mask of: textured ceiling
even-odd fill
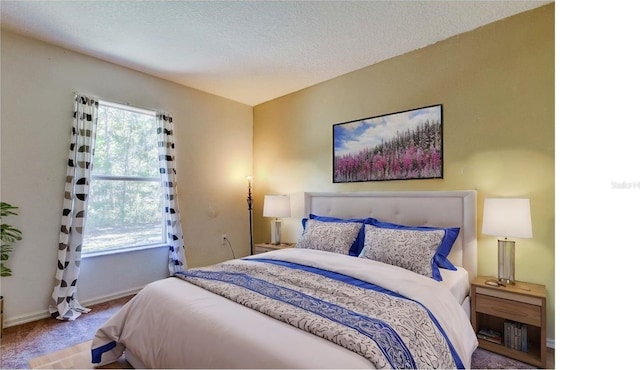
[[[509,16],[547,4],[552,1],[132,1],[14,1],[2,0],[0,4],[2,28],[175,82],[250,105],[255,105],[425,46]]]

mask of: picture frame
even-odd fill
[[[333,124],[333,183],[420,179],[443,179],[443,104],[437,104],[388,114]]]

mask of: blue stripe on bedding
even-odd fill
[[[101,362],[102,354],[111,350],[116,347],[116,343],[115,341],[111,341],[111,342],[91,350],[92,358],[92,363],[97,364]]]
[[[336,280],[366,289],[370,289],[376,291],[415,302],[425,309],[445,339],[456,363],[458,369],[463,369],[464,367],[461,359],[457,353],[446,333],[430,310],[420,302],[414,300],[406,297],[400,294],[384,288],[378,285],[361,280],[351,276],[327,270],[286,261],[260,258],[243,258],[244,261],[252,261],[276,264],[294,269],[298,269],[317,274]]]
[[[415,362],[409,350],[395,330],[382,320],[363,315],[335,304],[317,298],[298,291],[277,285],[261,279],[252,277],[243,273],[195,270],[189,270],[176,273],[177,275],[189,276],[209,280],[214,280],[236,285],[274,299],[308,311],[353,329],[375,341],[393,368],[416,368]]]

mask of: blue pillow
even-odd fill
[[[377,220],[370,218],[346,219],[339,218],[326,216],[319,216],[314,214],[310,214],[308,218],[324,222],[353,222],[366,224],[370,224]],[[352,245],[349,251],[349,255],[354,256],[359,256],[364,246],[364,227],[362,227],[356,239]],[[307,218],[303,218],[302,223],[303,229],[307,228],[306,227]]]
[[[456,240],[460,230],[458,227],[453,228],[422,226],[410,226],[402,225],[379,221],[374,219],[372,225],[383,228],[414,230],[444,230],[445,234],[444,238],[435,255],[433,263],[438,267],[450,270],[458,270],[447,258]],[[436,267],[434,270],[434,278],[436,274],[439,276],[439,271]]]

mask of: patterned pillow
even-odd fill
[[[378,221],[373,218],[358,218],[346,219],[328,216],[321,216],[313,214],[309,214],[309,218],[303,218],[302,221],[303,231],[306,227],[307,220],[312,219],[325,222],[347,222],[366,223],[371,224],[376,221]],[[354,256],[359,256],[364,245],[364,228],[361,228],[356,239],[350,248],[349,255]]]
[[[435,255],[435,261],[438,267],[456,271],[458,269],[447,258],[458,236],[460,229],[459,227],[453,227],[449,228],[428,226],[408,226],[375,220],[369,224],[379,227],[395,229],[420,230],[445,230],[445,235],[442,242]]]
[[[350,249],[357,237],[363,224],[351,222],[325,222],[312,219],[307,220],[305,230],[297,243],[296,248],[314,249],[343,254],[349,254]]]
[[[431,230],[433,231],[379,228],[371,225],[365,225],[365,234],[364,249],[359,257],[370,259],[389,264],[407,269],[422,275],[434,278],[434,271],[438,271],[434,258],[437,250],[440,245],[445,234],[445,230]]]

